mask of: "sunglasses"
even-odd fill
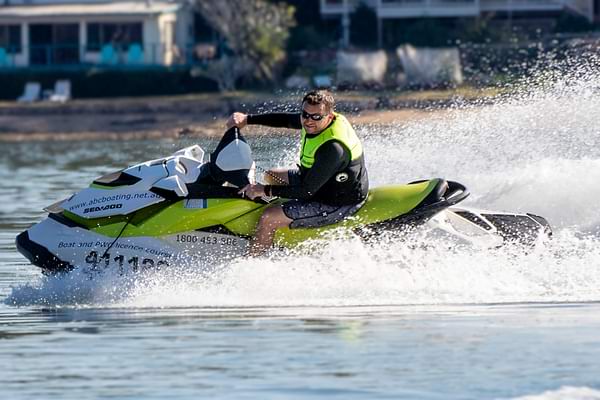
[[[311,119],[314,121],[320,121],[326,116],[317,113],[313,114],[311,114],[303,110],[301,115],[302,119]]]

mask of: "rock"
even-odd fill
[[[397,49],[397,53],[403,68],[407,85],[436,86],[454,84],[461,84],[463,81],[459,50],[456,48],[416,48],[410,45],[403,45]]]
[[[370,85],[376,84],[381,86],[384,82],[388,60],[385,51],[381,50],[374,52],[351,53],[340,50],[337,54],[337,83],[347,84]]]

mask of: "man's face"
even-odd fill
[[[313,134],[318,133],[324,130],[331,122],[333,118],[333,114],[331,113],[327,114],[325,111],[325,106],[322,104],[312,105],[305,102],[303,104],[301,118],[302,124],[305,130],[309,134]]]

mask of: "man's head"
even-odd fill
[[[307,133],[312,134],[318,133],[322,131],[330,124],[334,117],[333,113],[335,104],[333,96],[329,91],[323,90],[315,90],[307,93],[302,100],[302,108],[301,121],[304,128]]]

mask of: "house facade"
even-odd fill
[[[323,18],[340,18],[343,34],[343,42],[348,43],[349,16],[361,2],[367,5],[373,9],[377,18],[377,29],[379,45],[381,45],[381,32],[384,21],[400,20],[410,18],[425,18],[444,17],[451,18],[484,16],[488,14],[503,15],[507,18],[511,18],[515,15],[526,15],[531,18],[544,17],[557,14],[564,11],[583,16],[590,22],[600,21],[600,0],[320,0],[320,11]]]
[[[532,14],[549,11],[555,11],[570,10],[583,16],[591,22],[600,19],[600,0],[595,0],[319,0],[321,13],[324,16],[340,16],[346,13],[352,12],[361,1],[374,9],[378,18],[383,19],[391,19],[425,17],[457,17],[478,16],[490,12],[528,12]]]
[[[156,0],[139,1],[55,0],[5,0],[0,6],[0,66],[12,67],[110,65],[145,65],[168,66],[187,62],[193,42],[194,13],[188,3],[182,1]]]

